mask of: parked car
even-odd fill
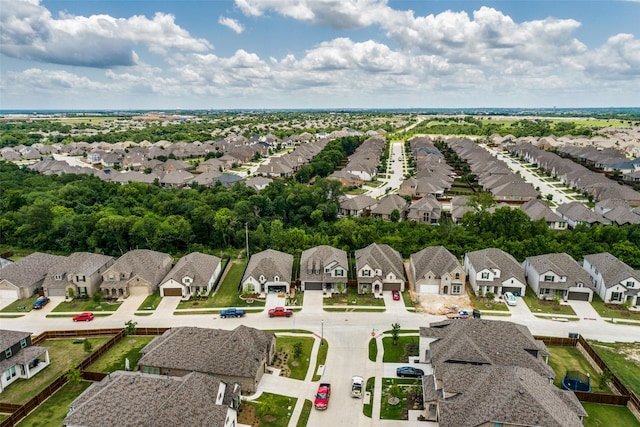
[[[50,300],[48,297],[42,296],[35,301],[33,305],[33,309],[39,309],[43,308],[46,304],[48,304]]]
[[[317,392],[316,397],[314,403],[314,407],[319,410],[323,410],[327,409],[330,396],[331,392],[331,385],[328,383],[320,383]]]
[[[225,318],[242,317],[245,315],[245,311],[243,309],[231,308],[227,308],[229,309],[221,310],[220,315],[221,318]]]
[[[287,309],[284,307],[277,307],[270,309],[268,312],[269,317],[287,317],[287,318],[293,315],[293,310],[289,309]]]
[[[363,386],[364,379],[362,377],[358,376],[353,376],[351,382],[351,397],[358,398],[362,398]]]
[[[392,292],[392,296],[393,300],[398,301],[401,299],[400,292],[396,290],[393,290]]]
[[[92,312],[84,312],[74,316],[73,319],[74,322],[79,321],[89,321],[93,320],[95,316],[94,315]]]
[[[456,312],[447,313],[446,316],[449,319],[467,319],[471,317],[471,315],[468,310],[463,309]]]
[[[503,296],[505,301],[507,305],[512,306],[516,306],[517,302],[516,297],[510,292],[506,292]]]
[[[404,366],[406,367],[401,367],[397,368],[396,373],[398,377],[411,377],[418,378],[424,376],[424,371],[420,369],[414,367],[408,366]]]

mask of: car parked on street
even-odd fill
[[[93,320],[95,316],[94,315],[92,312],[84,312],[79,314],[78,314],[73,317],[73,321],[75,322],[80,321],[89,321]]]
[[[424,371],[420,369],[414,367],[408,366],[404,366],[406,367],[400,367],[396,369],[396,375],[399,377],[406,377],[419,378],[423,376],[424,376]]]
[[[326,410],[328,406],[328,402],[330,397],[331,391],[331,385],[328,383],[320,383],[317,392],[316,397],[314,403],[314,407],[319,410]]]
[[[48,297],[42,296],[35,301],[32,308],[35,309],[40,309],[44,307],[45,305],[49,303],[50,299]]]
[[[510,292],[506,292],[503,296],[505,301],[507,305],[511,306],[515,306],[517,305],[517,301],[515,296]]]

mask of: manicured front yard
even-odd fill
[[[471,291],[466,293],[470,298],[474,307],[482,311],[484,310],[491,311],[501,311],[508,312],[509,310],[506,304],[502,301],[498,301],[491,299],[476,296],[473,291]]]
[[[323,298],[323,302],[324,306],[375,306],[380,307],[385,305],[383,298],[376,298],[371,294],[357,294],[357,287],[347,287],[346,292],[342,294],[338,294],[334,293],[331,298]]]
[[[304,380],[306,376],[309,367],[310,357],[314,342],[314,338],[310,337],[290,336],[278,336],[276,342],[276,347],[278,354],[277,358],[279,358],[281,363],[286,365],[286,366],[290,372],[289,378]],[[294,345],[298,342],[302,344],[301,352],[297,359],[294,356]]]
[[[381,408],[380,419],[403,420],[407,420],[409,407],[413,410],[418,410],[423,408],[422,401],[422,390],[421,379],[404,379],[382,378],[382,385]],[[393,398],[397,397],[397,403]]]
[[[614,318],[614,319],[635,320],[640,320],[640,312],[635,311],[631,311],[622,305],[616,304],[605,304],[603,300],[597,295],[594,295],[593,299],[591,304],[601,317],[605,319],[609,319]]]
[[[155,336],[127,336],[86,369],[90,371],[108,373],[118,370],[125,370],[125,359],[129,359],[129,366],[131,370],[136,370],[137,362],[140,357],[140,350],[146,346]]]
[[[382,339],[384,351],[383,358],[383,362],[388,363],[395,363],[408,362],[408,356],[418,356],[419,350],[419,336],[400,336],[398,339],[397,345],[393,345],[393,337],[385,337]]]
[[[597,371],[582,354],[576,347],[570,347],[548,346],[551,356],[549,359],[549,364],[553,369],[556,375],[553,384],[560,388],[563,388],[561,384],[567,370],[576,370],[581,372],[586,375],[589,374],[591,378],[591,386],[593,392],[607,393],[611,393],[610,389],[606,384],[602,384],[600,380],[601,376]]]
[[[64,301],[57,305],[51,312],[84,312],[88,311],[93,312],[99,312],[103,311],[110,312],[116,311],[120,306],[122,302],[115,302],[103,300],[96,302],[91,298],[87,299],[75,299],[68,301]]]
[[[142,304],[138,308],[139,311],[147,310],[152,311],[156,309],[162,300],[159,288],[154,293],[146,297]]]
[[[585,417],[583,424],[586,427],[640,427],[640,423],[634,416],[628,408],[622,406],[604,405],[584,402],[582,404],[589,416]]]
[[[640,363],[637,361],[640,356],[640,342],[630,343],[617,342],[613,343],[609,343],[594,341],[589,341],[592,347],[605,362],[611,371],[628,387],[637,395],[640,395]]]
[[[74,339],[49,339],[37,345],[48,348],[51,363],[43,370],[28,380],[20,379],[8,386],[0,395],[0,402],[23,404],[50,384],[58,377],[85,359],[89,355],[84,350],[84,346],[82,342],[74,344]],[[110,337],[93,337],[89,338],[94,350],[110,339]]]
[[[269,393],[265,392],[260,395],[259,399],[251,401],[245,401],[240,406],[240,412],[238,416],[238,423],[264,427],[287,427],[298,398]]]
[[[28,298],[19,299],[2,308],[1,312],[27,312],[31,311],[34,303],[39,296],[35,295]]]
[[[69,405],[85,390],[91,385],[91,382],[83,381],[77,386],[66,384],[55,393],[20,422],[16,425],[19,427],[39,427],[58,426],[62,425],[64,419],[67,415],[69,411]]]
[[[521,298],[527,305],[533,314],[540,313],[558,314],[567,315],[571,315],[575,316],[576,314],[572,308],[568,305],[555,304],[553,301],[549,301],[539,300],[531,289],[528,289],[526,295]]]

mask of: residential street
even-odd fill
[[[53,297],[52,302],[40,310],[30,312],[19,318],[1,318],[2,328],[26,331],[38,334],[46,330],[85,329],[123,327],[126,320],[134,320],[142,327],[159,327],[192,326],[213,328],[232,329],[241,324],[261,329],[286,330],[297,333],[302,330],[313,332],[316,338],[314,353],[310,359],[310,368],[305,381],[297,381],[275,375],[266,375],[260,383],[258,397],[260,392],[267,391],[298,397],[297,405],[293,409],[290,425],[295,427],[304,399],[313,399],[318,383],[311,381],[321,334],[328,340],[329,350],[321,382],[330,382],[332,386],[332,396],[327,411],[312,410],[309,425],[357,426],[374,426],[397,425],[398,421],[379,421],[381,380],[383,376],[392,376],[397,364],[383,364],[381,334],[391,329],[393,323],[399,323],[403,329],[416,329],[445,317],[405,311],[403,301],[394,301],[385,294],[386,312],[326,312],[321,309],[322,293],[309,290],[305,296],[303,309],[291,318],[269,318],[265,312],[251,313],[241,319],[222,319],[215,315],[173,315],[180,298],[165,298],[151,316],[135,316],[134,312],[143,300],[143,296],[131,296],[112,316],[96,317],[93,322],[75,323],[69,318],[46,318],[47,314],[61,301],[63,297]],[[512,317],[492,317],[496,320],[516,322],[527,326],[534,335],[559,336],[566,337],[571,332],[577,332],[589,339],[605,341],[640,341],[640,326],[615,324],[600,318],[590,304],[583,302],[570,302],[580,320],[564,322],[535,317],[520,299],[516,307],[510,307]],[[366,379],[375,376],[376,384],[373,399],[373,418],[367,418],[361,413],[364,400],[350,398],[350,378],[355,375],[359,375]],[[378,342],[378,359],[375,363],[368,360],[368,344],[374,332]],[[426,422],[410,421],[402,423],[406,426],[430,426]]]

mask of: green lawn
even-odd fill
[[[309,418],[313,405],[312,401],[308,399],[305,399],[302,410],[300,416],[296,425],[296,427],[306,427],[308,423]]]
[[[325,365],[326,361],[327,354],[329,349],[328,342],[324,338],[322,342],[323,345],[319,346],[318,354],[315,367],[314,374],[312,381],[319,381],[321,377],[317,374],[319,365]]]
[[[287,366],[291,373],[289,377],[295,379],[304,380],[306,376],[309,367],[310,357],[314,342],[314,338],[310,337],[288,336],[278,336],[276,340],[276,347],[278,352],[284,352],[288,354]],[[294,344],[299,341],[302,345],[302,352],[298,359],[294,359]]]
[[[259,427],[287,427],[289,423],[293,410],[298,398],[264,392],[260,396],[257,400],[243,402],[242,406],[247,405],[254,406],[256,415],[259,419]]]
[[[538,313],[560,314],[576,316],[576,314],[572,308],[568,305],[564,305],[556,304],[552,301],[539,300],[536,296],[534,290],[528,289],[526,295],[521,298],[527,305],[533,314]]]
[[[407,407],[409,394],[417,395],[421,396],[422,392],[421,379],[402,379],[382,378],[382,385],[381,408],[380,419],[403,420],[408,420]],[[395,385],[397,387],[399,403],[394,405],[390,404],[389,400],[392,396],[390,392]]]
[[[637,357],[640,353],[640,342],[630,343],[620,343],[622,342],[609,343],[594,341],[590,341],[591,346],[606,363],[610,370],[628,387],[636,394],[640,396],[640,364]]]
[[[344,294],[334,294],[329,298],[323,298],[323,304],[326,306],[373,306],[380,307],[385,305],[383,298],[376,298],[371,294],[357,294],[357,287],[348,287]]]
[[[417,356],[419,349],[419,336],[399,336],[397,345],[393,345],[393,341],[392,337],[386,337],[382,338],[384,351],[383,356],[383,362],[394,363],[408,362],[408,356]]]
[[[375,362],[377,358],[378,349],[377,345],[377,341],[374,337],[369,340],[368,348],[369,360],[373,362]]]
[[[84,312],[88,311],[93,312],[112,312],[117,310],[120,306],[122,302],[110,302],[103,300],[96,302],[92,298],[87,299],[74,299],[70,301],[64,301],[57,305],[51,312]]]
[[[62,387],[48,399],[40,405],[17,425],[19,427],[39,427],[58,426],[62,425],[64,419],[67,415],[69,410],[69,405],[74,400],[85,390],[91,385],[91,382],[83,381],[79,385],[75,386],[67,384]]]
[[[74,367],[87,357],[88,353],[85,352],[82,342],[74,344],[74,339],[49,339],[37,345],[49,348],[50,365],[33,377],[28,380],[20,379],[8,386],[0,395],[0,402],[23,404],[36,394],[45,388],[61,375],[71,368]],[[89,338],[94,350],[112,338],[107,336],[105,337],[93,337]]]
[[[588,415],[584,420],[583,425],[586,427],[640,427],[640,423],[629,409],[623,406],[604,405],[584,402],[582,404]]]
[[[86,369],[90,371],[108,373],[118,370],[125,370],[125,359],[129,359],[131,370],[136,370],[137,362],[140,357],[140,350],[148,344],[155,336],[132,336],[126,337],[117,344],[95,362]]]
[[[146,297],[145,299],[138,308],[139,311],[150,310],[155,310],[158,306],[162,300],[159,288],[154,293]]]
[[[625,319],[640,320],[640,312],[633,312],[629,310],[621,304],[605,304],[604,301],[597,295],[595,293],[591,304],[601,317],[607,319],[615,318],[616,319]]]
[[[508,308],[504,302],[477,296],[471,291],[466,293],[470,298],[474,307],[482,311],[484,310],[493,311],[502,311],[509,312]],[[464,306],[460,308],[465,308]]]
[[[401,292],[401,294],[405,307],[409,308],[410,309],[414,309],[416,308],[416,304],[411,299],[411,293],[408,291],[404,291],[406,292]]]
[[[370,402],[368,403],[364,403],[363,406],[363,414],[368,417],[371,418],[372,414],[373,400],[375,381],[375,377],[371,377],[367,379],[365,391],[369,393],[372,398]]]
[[[32,310],[33,303],[34,303],[40,295],[35,295],[28,298],[19,299],[11,303],[5,307],[0,310],[2,312],[28,312]]]
[[[576,370],[591,376],[592,392],[611,393],[611,391],[607,385],[600,382],[600,376],[596,370],[576,347],[570,347],[548,346],[551,356],[549,359],[549,364],[553,369],[556,375],[554,383],[557,387],[562,388],[561,382],[567,370]]]

